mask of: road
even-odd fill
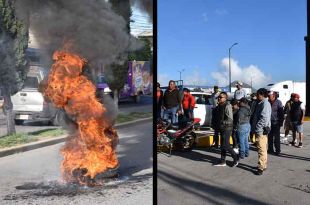
[[[132,112],[152,112],[153,110],[152,106],[153,104],[152,97],[148,96],[142,96],[141,98],[141,102],[137,104],[132,101],[128,100],[124,100],[119,103],[119,109],[118,113],[127,114],[131,113]],[[57,128],[56,126],[50,126],[49,127],[48,122],[36,121],[28,121],[21,125],[16,125],[16,132],[19,133],[23,132],[25,133],[34,132],[42,130]],[[5,117],[2,112],[2,109],[0,109],[0,136],[2,136],[6,135],[7,131]]]
[[[62,159],[59,150],[63,143],[50,146],[26,152],[12,155],[6,157],[0,158],[0,194],[1,204],[36,204],[40,205],[51,204],[72,204],[76,205],[81,204],[102,204],[106,205],[117,204],[121,205],[138,204],[152,204],[152,183],[153,179],[152,172],[152,158],[153,154],[152,147],[152,122],[145,122],[131,127],[123,128],[118,130],[120,141],[117,150],[120,165],[118,178],[106,180],[105,185],[91,188],[63,184],[60,180],[60,163]]]
[[[310,198],[310,154],[310,122],[306,122],[304,127],[305,135],[304,146],[302,149],[285,145],[281,145],[282,153],[280,156],[268,155],[268,167],[262,176],[258,176],[253,173],[257,164],[257,153],[252,146],[249,158],[242,160],[238,166],[234,168],[229,166],[223,167],[216,167],[212,166],[220,157],[219,151],[205,148],[195,149],[191,152],[186,153],[178,152],[174,152],[173,156],[169,157],[163,154],[158,154],[158,205],[193,205],[214,204],[218,205],[223,204],[251,204],[266,205],[293,204],[304,205],[309,204]],[[232,165],[232,157],[227,157],[228,165]]]

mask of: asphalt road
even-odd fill
[[[153,106],[152,108],[153,103],[152,98],[151,96],[142,96],[141,98],[141,102],[139,103],[135,103],[131,100],[130,99],[121,101],[119,104],[119,108],[118,113],[127,114],[131,113],[132,112],[152,112],[153,110]],[[27,121],[22,125],[16,125],[16,132],[19,133],[23,132],[25,133],[34,132],[42,130],[57,128],[56,126],[52,126],[48,125],[48,122],[40,121]],[[2,112],[2,109],[0,109],[0,136],[2,136],[6,135],[7,131],[5,117]]]
[[[227,205],[239,204],[278,205],[293,204],[304,205],[309,204],[310,196],[310,123],[306,122],[304,128],[305,133],[304,146],[302,149],[285,145],[281,145],[282,153],[280,156],[268,155],[268,167],[262,176],[258,176],[253,173],[257,164],[257,153],[252,146],[250,153],[250,157],[242,160],[238,166],[234,168],[229,166],[223,167],[216,167],[212,166],[220,157],[220,153],[213,149],[195,149],[191,152],[186,153],[178,152],[174,152],[172,157],[162,154],[158,154],[158,171],[157,175],[158,181],[158,204],[161,205],[201,205],[206,204]],[[232,157],[227,157],[227,164],[232,165]]]
[[[120,141],[117,149],[118,157],[120,162],[119,177],[114,179],[106,179],[104,186],[93,187],[93,188],[68,185],[61,182],[60,171],[60,165],[62,158],[59,151],[63,143],[5,157],[0,158],[0,204],[36,204],[40,205],[47,204],[76,204],[108,204],[106,205],[115,204],[123,205],[136,204],[144,204],[142,205],[152,204],[152,184],[153,180],[152,171],[152,122],[144,122],[131,127],[123,128],[118,130]]]

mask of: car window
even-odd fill
[[[212,103],[212,101],[211,96],[205,95],[195,94],[191,94],[195,97],[196,103],[196,104],[211,105]]]
[[[25,78],[24,87],[27,88],[38,88],[39,85],[38,78],[36,77],[27,76],[26,80]]]
[[[106,81],[104,77],[105,76],[98,76],[97,81],[98,84],[106,83]]]

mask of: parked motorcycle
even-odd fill
[[[186,123],[187,124],[182,125],[178,124],[178,125],[171,124],[171,123],[165,120],[161,119],[157,122],[157,147],[159,151],[161,148],[165,148],[169,149],[170,155],[171,156],[172,149],[174,148],[177,150],[185,151],[189,151],[193,149],[195,145],[196,135],[194,132],[195,129],[200,120],[199,118],[195,118],[194,120]]]

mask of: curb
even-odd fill
[[[60,136],[55,138],[43,140],[26,144],[13,147],[7,148],[0,150],[0,157],[3,157],[14,154],[40,148],[64,142],[67,137],[67,135],[62,135]],[[131,126],[137,124],[141,122],[145,122],[152,121],[153,119],[153,117],[148,117],[150,118],[145,118],[128,122],[116,124],[114,127],[117,128],[122,128]]]

